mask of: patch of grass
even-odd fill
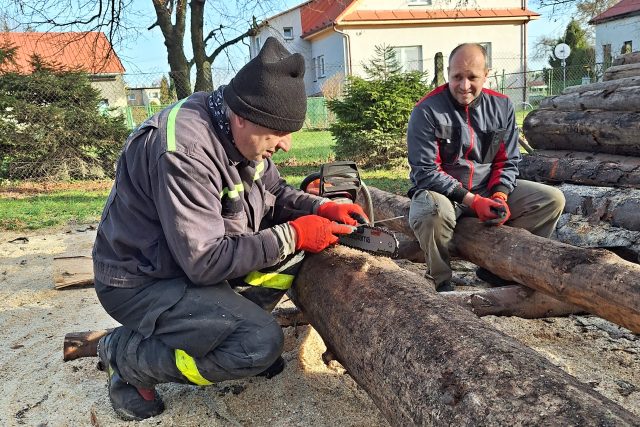
[[[292,147],[290,151],[286,153],[281,151],[275,154],[273,158],[274,162],[280,166],[290,166],[317,165],[335,160],[335,155],[333,149],[334,139],[329,131],[309,131],[303,130],[292,134]]]
[[[42,228],[58,226],[74,221],[80,223],[94,222],[99,220],[109,190],[96,190],[92,191],[74,190],[26,196],[21,198],[9,197],[0,197],[0,229],[9,230],[33,230]]]

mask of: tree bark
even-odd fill
[[[619,86],[614,89],[599,89],[588,91],[574,92],[548,97],[544,99],[540,102],[539,108],[544,109],[553,109],[567,111],[576,111],[593,109],[615,111],[640,111],[640,86],[635,86]]]
[[[610,81],[590,83],[592,84],[571,86],[566,88],[562,91],[562,94],[579,93],[594,91],[611,91],[620,88],[640,85],[640,76],[634,76]]]
[[[623,155],[640,156],[640,141],[637,137],[640,133],[640,112],[610,111],[582,111],[568,112],[544,109],[537,109],[528,114],[524,121],[523,130],[528,141],[535,149],[566,150],[605,153]]]
[[[527,180],[554,182],[565,182],[579,184],[633,188],[640,189],[640,158],[634,157],[606,154],[556,150],[536,150],[532,155],[524,155],[519,165],[520,177]]]
[[[604,73],[603,77],[603,81],[609,81],[629,77],[640,76],[640,63],[632,63],[628,64],[613,66],[609,67]]]
[[[463,218],[458,221],[454,234],[452,251],[463,258],[487,269],[507,280],[513,280],[530,288],[541,291],[561,301],[577,305],[592,313],[625,327],[636,333],[640,333],[640,265],[627,261],[606,250],[580,248],[533,235],[527,231],[506,226],[498,227],[487,227],[475,218]],[[370,187],[375,213],[382,212],[391,217],[408,213],[410,202],[408,198],[398,196]],[[393,221],[386,225],[395,230],[406,233],[407,223],[397,227]]]
[[[600,187],[569,184],[563,184],[558,187],[565,196],[566,204],[563,212],[585,216],[593,225],[603,221],[615,227],[619,227],[633,231],[640,231],[640,190],[634,189],[619,189],[608,187]]]
[[[340,246],[306,258],[294,287],[294,300],[303,310],[328,347],[359,385],[363,387],[392,425],[580,425],[589,424],[632,425],[639,422],[636,417],[551,364],[538,354],[480,321],[471,313],[451,303],[433,291],[433,283],[425,283],[425,279],[400,268],[388,259],[370,256],[361,252]]]
[[[584,310],[574,305],[564,303],[544,294],[525,287],[513,285],[479,290],[444,292],[439,294],[448,301],[468,309],[479,317],[490,315],[501,316],[512,316],[530,319],[561,316],[578,313]]]
[[[636,51],[637,52],[633,52],[622,55],[616,58],[612,61],[612,65],[615,66],[627,64],[638,63],[640,63],[640,52]]]

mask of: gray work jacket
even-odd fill
[[[96,280],[110,286],[131,288],[148,284],[156,280],[185,276],[196,285],[211,285],[225,280],[243,276],[252,271],[276,264],[281,256],[276,234],[264,226],[284,222],[315,211],[322,199],[302,192],[287,185],[270,159],[256,162],[246,160],[231,141],[218,133],[219,126],[214,122],[207,108],[208,93],[199,92],[151,117],[128,137],[118,162],[115,181],[103,212],[93,251],[94,272]]]
[[[411,170],[410,177],[413,185],[409,192],[409,198],[419,189],[435,191],[460,204],[468,191],[488,197],[498,190],[508,194],[515,188],[520,158],[518,135],[513,105],[507,96],[484,88],[479,97],[467,106],[460,106],[450,93],[448,83],[435,89],[418,102],[411,114],[407,133],[408,157]]]

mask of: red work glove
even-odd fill
[[[317,214],[330,220],[339,222],[350,225],[356,226],[359,224],[368,223],[369,221],[363,210],[358,204],[348,203],[341,204],[333,202],[326,202],[318,207]]]
[[[483,197],[477,194],[476,194],[471,204],[471,208],[482,222],[498,218],[500,216],[498,212],[499,209],[502,209],[503,205],[499,202],[493,199]]]
[[[349,234],[353,232],[354,228],[350,226],[339,224],[317,215],[307,215],[298,218],[288,223],[295,229],[297,235],[295,249],[302,250],[313,253],[317,253],[329,246],[337,243],[338,239],[337,234]]]
[[[501,204],[501,208],[491,208],[491,210],[496,212],[499,216],[497,218],[486,221],[485,224],[498,226],[504,224],[510,217],[510,210],[507,203],[507,194],[500,192],[495,192],[491,197],[491,199]]]

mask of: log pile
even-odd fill
[[[520,178],[557,184],[567,199],[567,205],[557,228],[557,236],[560,241],[582,247],[610,249],[627,260],[640,263],[640,150],[640,51],[618,57],[613,66],[606,70],[602,82],[565,88],[562,94],[543,99],[539,109],[532,112],[525,118],[523,128],[526,138],[536,152],[524,156],[520,166]]]

